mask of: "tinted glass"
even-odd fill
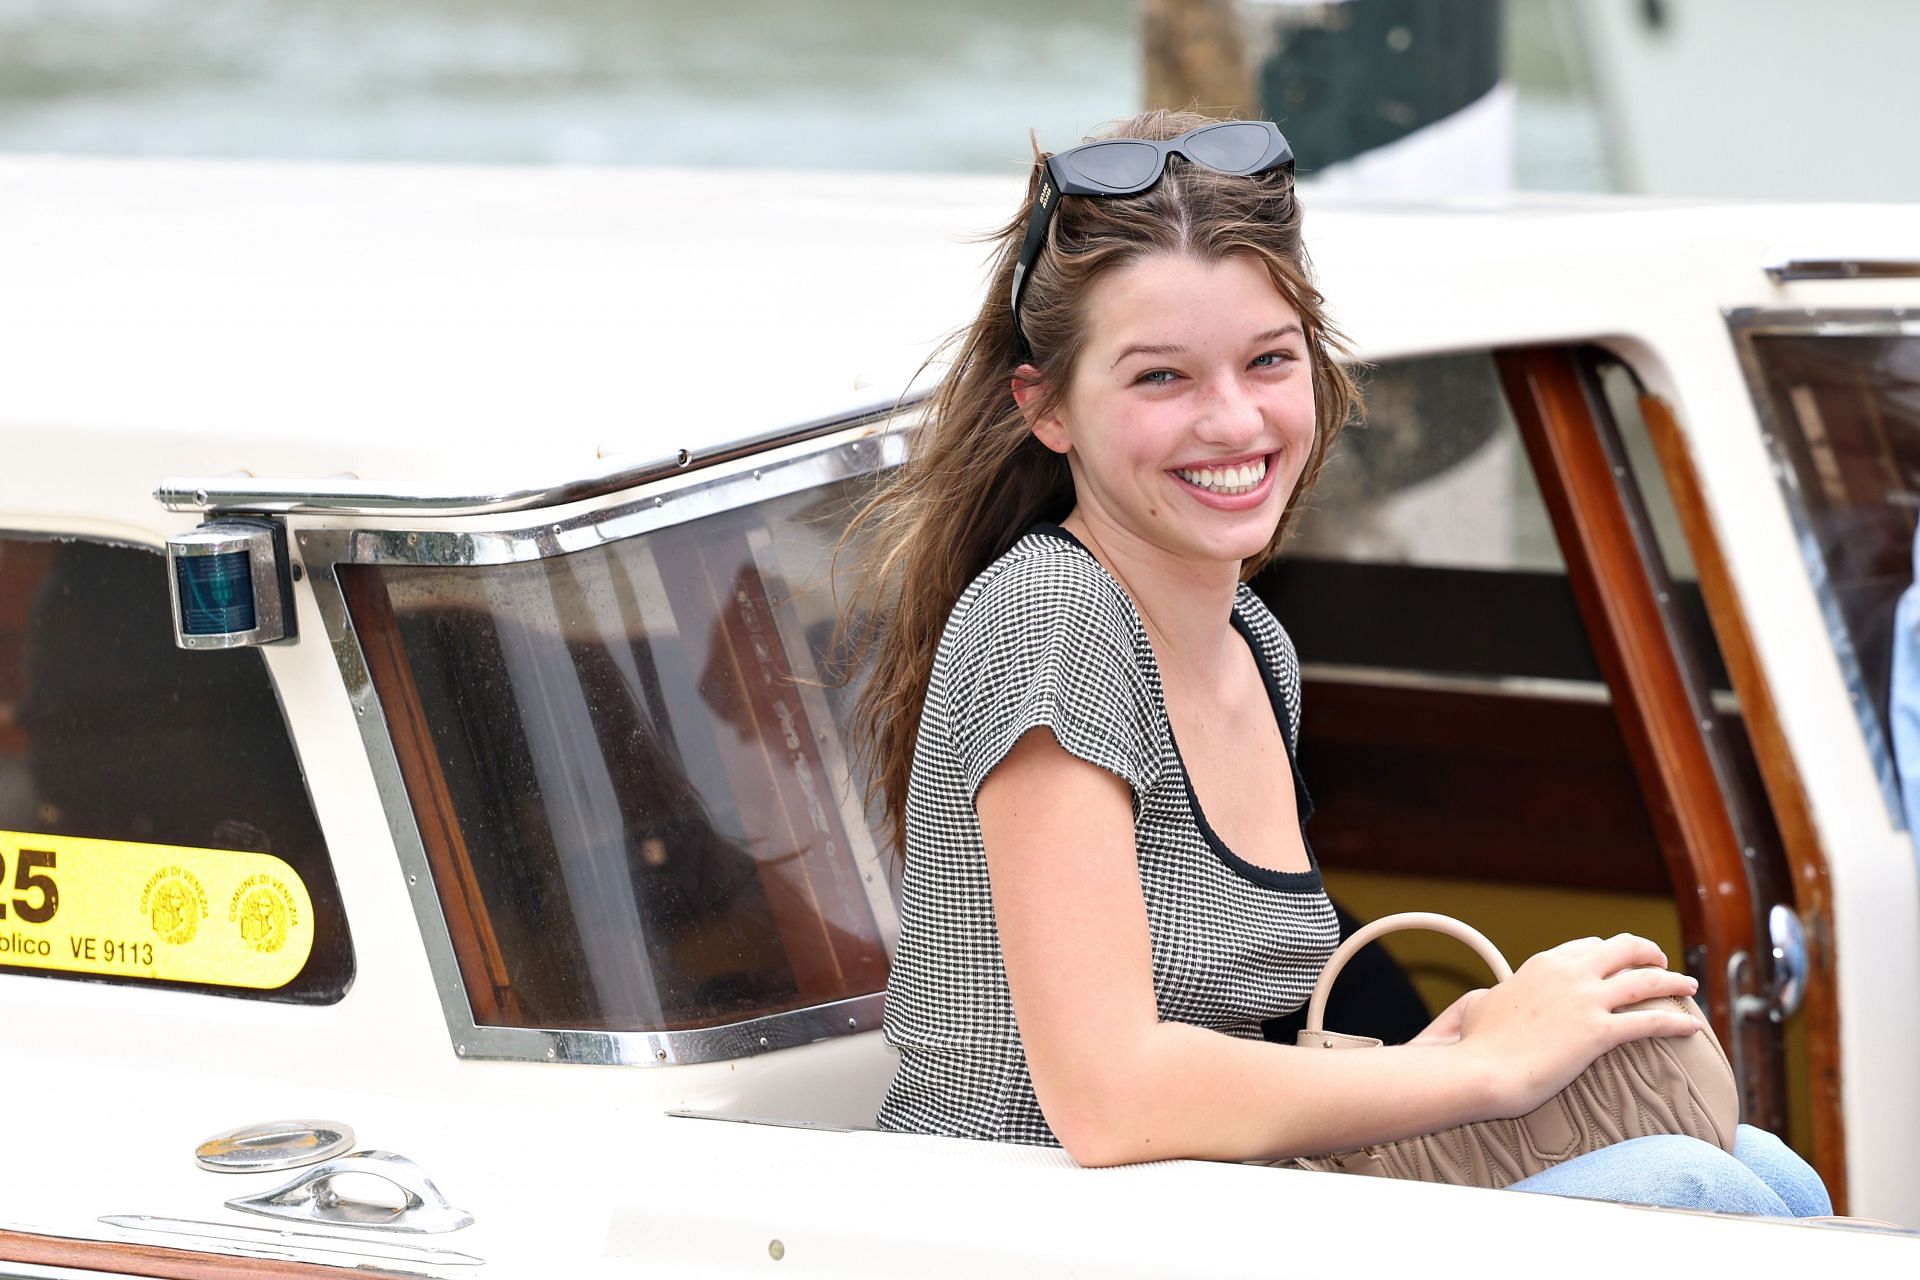
[[[1263,127],[1251,124],[1241,124],[1209,129],[1188,140],[1182,147],[1190,158],[1212,167],[1230,172],[1243,172],[1251,169],[1266,153],[1272,135]]]
[[[1895,606],[1913,579],[1913,543],[1920,498],[1920,336],[1757,336],[1752,339],[1768,408],[1788,463],[1814,550],[1823,564],[1839,627],[1833,638],[1844,665],[1855,665],[1884,733],[1887,722]]]
[[[50,855],[59,899],[51,960],[70,970],[0,966],[13,973],[163,985],[297,1003],[327,1003],[342,997],[354,975],[353,956],[335,877],[262,655],[248,650],[184,652],[174,645],[164,557],[152,550],[0,534],[0,834],[16,863],[0,869],[8,888],[6,928],[26,918],[12,889],[36,873],[21,861]],[[265,914],[250,921],[240,896],[208,893],[210,865],[264,866],[283,882],[289,875],[268,861],[221,857],[223,852],[277,858],[303,886],[311,905],[311,950],[290,981],[270,989],[159,979],[138,973],[170,947],[207,947],[223,929],[240,956],[249,953],[241,935],[265,947],[306,930],[272,894],[251,904]],[[88,880],[104,885],[143,856],[180,875],[137,876],[125,888],[126,904],[88,901]],[[89,926],[124,907],[132,912],[132,927],[108,931]],[[83,875],[74,841],[113,842],[90,850],[91,868]],[[33,907],[45,906],[38,892],[24,896]],[[120,962],[128,950],[149,964]]]
[[[832,487],[572,554],[502,567],[340,567],[340,579],[389,724],[477,1023],[607,1031],[671,1030],[730,1023],[878,991],[885,983],[891,902],[885,873],[848,775],[840,728],[848,693],[820,681],[836,615],[824,578],[832,546],[850,511],[851,490]]]
[[[1485,353],[1408,359],[1375,366],[1366,376],[1367,420],[1344,431],[1282,556],[1257,584],[1292,632],[1304,661],[1432,674],[1600,681],[1549,518],[1491,356]]]
[[[1091,147],[1064,159],[1063,164],[1070,174],[1096,185],[1116,189],[1135,187],[1147,183],[1155,174],[1159,161],[1157,149],[1147,144],[1116,141]]]

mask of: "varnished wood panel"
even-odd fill
[[[1841,1100],[1839,1018],[1831,889],[1826,860],[1813,820],[1805,788],[1782,727],[1771,688],[1759,664],[1750,629],[1705,502],[1699,475],[1671,407],[1655,395],[1642,395],[1641,410],[1690,549],[1716,638],[1746,718],[1748,736],[1793,876],[1796,906],[1808,934],[1810,970],[1801,1018],[1805,1019],[1815,1166],[1828,1187],[1837,1212],[1846,1213],[1845,1126]]]
[[[1319,860],[1329,868],[1610,891],[1670,894],[1666,865],[1642,800],[1632,764],[1607,703],[1491,691],[1413,688],[1308,677],[1305,687],[1301,758],[1316,809],[1310,833]]]
[[[1601,440],[1592,404],[1573,352],[1561,349],[1518,349],[1498,356],[1503,381],[1568,566],[1568,573],[1668,866],[1687,943],[1704,947],[1710,962],[1700,992],[1723,1043],[1732,1037],[1731,994],[1721,968],[1736,951],[1753,952],[1754,909],[1743,854],[1655,594],[1612,463]]]

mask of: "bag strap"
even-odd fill
[[[1390,933],[1412,929],[1423,929],[1448,935],[1470,946],[1491,969],[1498,983],[1512,976],[1511,967],[1493,943],[1477,930],[1454,918],[1436,913],[1410,912],[1386,916],[1363,926],[1341,944],[1322,971],[1311,996],[1305,1027],[1307,1032],[1322,1032],[1326,1006],[1334,980],[1356,952],[1376,939]]]

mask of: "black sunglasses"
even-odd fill
[[[1223,173],[1250,176],[1292,165],[1294,153],[1276,125],[1268,121],[1228,121],[1209,124],[1165,141],[1141,139],[1108,139],[1083,145],[1049,156],[1012,279],[1011,306],[1015,335],[1022,353],[1031,354],[1019,321],[1019,307],[1026,277],[1039,253],[1061,195],[1112,196],[1137,194],[1152,187],[1162,176],[1168,155],[1177,153],[1189,161]]]

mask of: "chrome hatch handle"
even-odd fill
[[[441,1233],[460,1229],[472,1224],[474,1216],[451,1205],[416,1163],[391,1151],[363,1150],[311,1167],[281,1187],[253,1196],[232,1198],[225,1203],[235,1210],[312,1223],[416,1233]],[[354,1176],[375,1179],[398,1192],[398,1204],[343,1195],[335,1179]]]

